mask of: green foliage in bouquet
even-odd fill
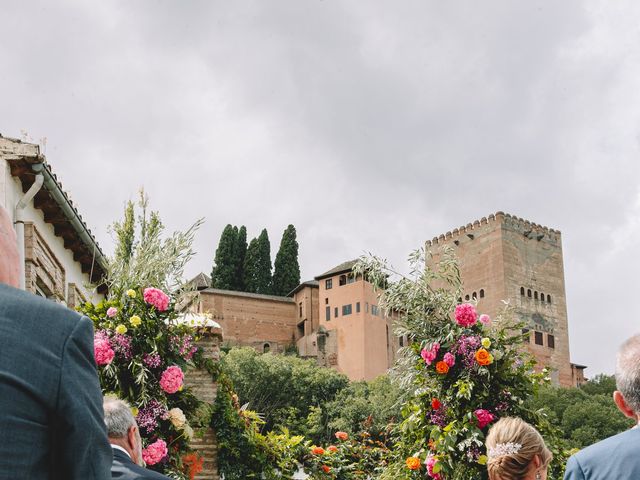
[[[500,417],[517,416],[536,426],[543,435],[554,455],[550,478],[558,479],[566,456],[554,430],[541,412],[532,410],[524,400],[535,394],[540,385],[548,381],[545,372],[534,374],[534,362],[524,351],[520,325],[511,321],[507,309],[501,318],[492,320],[486,315],[478,315],[474,305],[457,303],[461,293],[461,282],[457,264],[450,251],[445,251],[435,270],[427,267],[425,250],[419,250],[410,255],[411,275],[400,275],[387,266],[385,261],[375,257],[362,257],[353,272],[363,275],[376,285],[386,285],[380,301],[382,308],[399,316],[396,334],[408,338],[408,345],[399,351],[400,358],[392,373],[405,395],[403,406],[403,419],[398,428],[398,440],[394,446],[390,466],[379,478],[388,479],[431,478],[449,480],[487,479],[484,438],[491,424]]]

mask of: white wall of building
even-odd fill
[[[45,222],[43,212],[33,206],[33,200],[24,209],[24,221],[32,222],[53,253],[63,266],[65,270],[65,299],[68,298],[68,283],[75,283],[88,300],[95,302],[100,301],[103,296],[86,288],[89,283],[89,275],[82,272],[81,265],[73,259],[73,252],[64,247],[64,240],[60,237],[56,236],[52,225]],[[0,158],[0,200],[4,208],[13,216],[15,207],[23,194],[21,185],[19,180],[11,175],[10,168],[6,160]]]

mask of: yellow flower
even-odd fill
[[[134,316],[130,317],[129,322],[133,328],[140,326],[141,322],[142,322],[140,317],[136,315],[132,315]]]
[[[491,346],[491,342],[490,339],[485,337],[486,338],[482,338],[481,343],[484,348],[488,348]]]
[[[136,293],[135,290],[131,289],[130,289],[126,291],[126,295],[131,298],[135,298],[136,297]]]
[[[120,324],[115,328],[116,333],[121,334],[121,335],[126,333],[127,331],[126,325]]]

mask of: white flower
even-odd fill
[[[168,416],[169,414],[169,419],[173,425],[176,429],[180,429],[184,427],[186,422],[186,418],[183,412],[180,408],[174,408],[168,411]]]

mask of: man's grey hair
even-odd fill
[[[627,404],[636,414],[640,414],[640,334],[636,334],[623,343],[618,352],[616,366],[616,384],[617,388],[622,394]]]
[[[126,438],[128,430],[132,426],[138,426],[132,413],[131,408],[127,402],[114,396],[105,396],[103,404],[104,414],[104,419],[107,429],[108,437],[113,438]]]

